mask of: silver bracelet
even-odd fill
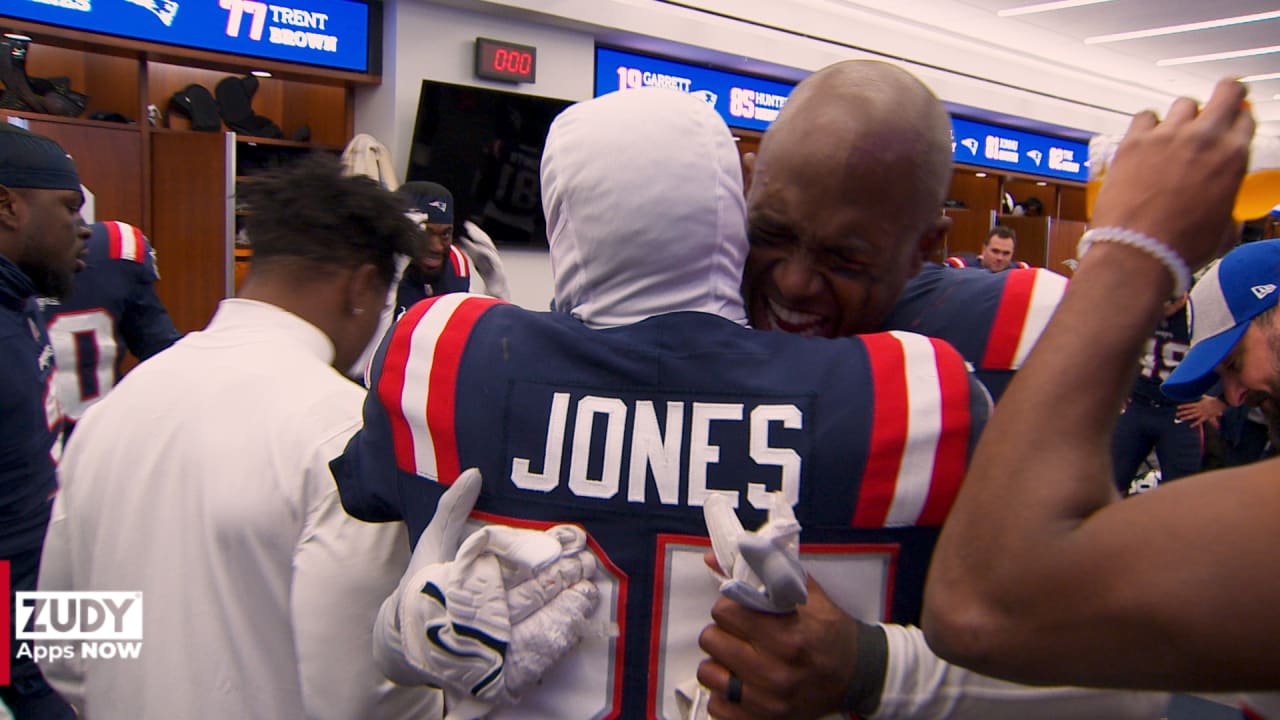
[[[1136,231],[1121,227],[1102,227],[1087,230],[1080,239],[1077,248],[1077,258],[1082,259],[1091,246],[1097,242],[1111,242],[1130,246],[1143,251],[1158,260],[1167,268],[1174,280],[1173,299],[1180,298],[1189,291],[1191,283],[1191,271],[1185,260],[1174,250],[1166,244],[1155,238]]]

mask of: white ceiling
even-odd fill
[[[1270,12],[1280,14],[1280,0],[1107,0],[1092,5],[1010,17],[999,17],[998,11],[1037,3],[1043,0],[420,0],[533,20],[592,33],[598,41],[722,68],[794,81],[831,62],[852,57],[880,57],[904,63],[953,107],[970,115],[1065,135],[1123,131],[1131,114],[1144,109],[1164,110],[1180,94],[1205,100],[1218,78],[1280,72],[1280,52],[1238,59],[1161,67],[1158,60],[1280,45],[1280,19],[1152,38],[1086,45],[1087,37]],[[1261,133],[1280,136],[1280,80],[1251,83],[1251,97]]]
[[[813,7],[825,6],[828,11],[867,11],[978,40],[1060,66],[1102,76],[1162,94],[1205,98],[1218,78],[1280,73],[1280,18],[1204,30],[1098,44],[1085,44],[1085,38],[1265,13],[1280,14],[1280,0],[1112,0],[1084,6],[1001,18],[998,11],[1039,4],[1042,0],[796,0]],[[1250,83],[1250,93],[1258,120],[1280,124],[1280,79]],[[1277,52],[1249,57],[1161,67],[1159,60],[1268,47]],[[1075,93],[1072,87],[1050,87],[1045,90],[1069,97]],[[1024,79],[1033,88],[1040,80],[1033,75]]]

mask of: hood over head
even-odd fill
[[[739,289],[747,250],[745,211],[740,155],[727,125],[705,101],[675,90],[646,88],[619,91],[570,106],[556,118],[548,134],[540,168],[554,282],[555,309],[570,314],[594,329],[629,325],[659,314],[681,311],[706,312],[746,325],[746,314]]]

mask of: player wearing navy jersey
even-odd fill
[[[940,212],[952,174],[949,119],[945,108],[929,89],[905,71],[883,62],[847,61],[822,69],[799,84],[762,140],[758,156],[746,156],[749,252],[742,290],[755,326],[829,338],[883,330],[915,331],[952,342],[997,397],[1036,340],[1063,293],[1064,279],[1044,270],[1004,273],[958,272],[922,263],[941,242],[950,222]],[[871,704],[882,702],[876,717],[972,718],[1071,717],[1152,717],[1165,700],[1133,694],[1091,695],[1067,688],[1055,693],[993,682],[939,662],[920,639],[900,628],[886,627],[888,647],[869,654],[862,630],[850,641],[852,620],[836,611],[803,607],[797,617],[775,618],[722,598],[712,611],[716,623],[704,630],[701,642],[712,658],[699,668],[699,679],[714,692],[709,710],[719,718],[795,718],[832,708],[820,690],[852,664]],[[726,701],[730,671],[742,679],[742,704]],[[923,588],[899,586],[896,592],[919,593]],[[878,657],[888,668],[881,673],[870,657]],[[859,648],[856,662],[847,653],[851,643]]]
[[[454,201],[450,191],[437,183],[414,180],[403,185],[395,192],[409,203],[408,215],[424,232],[427,242],[421,256],[411,261],[405,269],[397,290],[395,313],[397,317],[416,303],[426,298],[453,292],[467,292],[470,288],[471,266],[469,258],[454,243]]]
[[[405,518],[415,539],[431,521],[441,495],[465,467],[478,466],[485,480],[474,518],[530,528],[571,522],[585,529],[599,566],[596,622],[618,626],[617,637],[591,636],[505,716],[528,718],[678,716],[674,687],[693,678],[700,655],[696,640],[718,591],[701,558],[708,545],[701,506],[712,493],[727,493],[749,527],[762,521],[770,492],[782,492],[803,525],[801,556],[847,611],[870,620],[914,621],[930,549],[989,405],[953,347],[909,332],[829,341],[749,331],[738,285],[746,250],[737,153],[725,124],[703,103],[676,92],[653,89],[613,94],[572,107],[553,124],[542,169],[551,238],[557,313],[535,313],[488,298],[456,293],[418,304],[403,317],[376,353],[364,427],[334,467],[345,507],[355,516],[375,522]],[[640,222],[656,207],[662,208],[663,222]]]
[[[70,428],[83,414],[86,409],[109,391],[120,378],[125,348],[138,360],[144,360],[168,347],[180,337],[167,311],[155,293],[154,283],[159,277],[151,244],[140,229],[125,223],[109,221],[91,224],[84,270],[76,276],[73,293],[65,300],[48,299],[41,303],[57,361],[55,386]]]
[[[981,261],[976,254],[968,253],[949,256],[944,260],[943,264],[949,267],[956,268],[970,268],[981,267]]]
[[[959,349],[997,399],[1033,345],[1064,292],[1065,279],[1044,269],[994,273],[954,272],[922,260],[941,244],[951,221],[940,212],[951,179],[950,124],[944,107],[929,90],[904,72],[879,63],[851,62],[830,66],[801,84],[763,137],[757,155],[744,158],[748,174],[748,236],[751,242],[742,288],[754,327],[830,338],[886,330],[906,330],[944,339]],[[910,101],[912,122],[904,123],[903,101]]]
[[[883,327],[914,332],[944,339],[954,345],[971,365],[994,399],[998,400],[1015,372],[1022,364],[1052,315],[1066,287],[1066,278],[1044,269],[1020,269],[999,273],[955,273],[940,265],[927,262],[919,272],[907,281]]]
[[[974,254],[964,253],[946,257],[942,264],[952,268],[974,268],[985,269],[982,258]],[[1013,261],[1009,263],[1008,268],[1017,269],[1026,269],[1031,267],[1030,264],[1023,261]]]
[[[1190,330],[1186,296],[1179,300],[1166,303],[1165,316],[1147,342],[1141,355],[1138,375],[1112,438],[1112,458],[1116,487],[1122,496],[1130,493],[1132,483],[1143,460],[1154,450],[1158,459],[1161,483],[1198,472],[1201,468],[1203,451],[1203,429],[1177,419],[1179,404],[1162,393],[1160,387],[1185,356],[1190,342]]]
[[[72,709],[47,685],[31,655],[30,642],[13,642],[14,592],[34,590],[53,495],[56,491],[55,466],[60,449],[61,412],[52,386],[54,358],[35,300],[36,296],[65,297],[71,290],[73,273],[81,266],[86,232],[80,212],[84,200],[76,168],[63,149],[52,140],[0,123],[0,567],[8,603],[3,655],[0,659],[0,699],[19,720],[75,717]]]

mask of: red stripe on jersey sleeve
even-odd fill
[[[459,304],[443,328],[437,341],[430,378],[426,418],[437,460],[438,482],[450,485],[460,473],[455,421],[457,378],[463,352],[470,334],[479,318],[487,309],[501,301],[495,298],[481,297],[469,297]]]
[[[387,348],[377,382],[378,397],[388,417],[397,465],[402,471],[417,474],[417,470],[412,433],[402,403],[413,334],[434,299],[429,299],[417,304],[406,312],[397,323]]]
[[[450,257],[456,277],[464,278],[469,276],[470,271],[468,259],[465,254],[455,245],[450,245]]]
[[[870,446],[852,521],[854,527],[883,527],[893,500],[906,443],[907,431],[907,386],[905,370],[905,352],[899,340],[886,332],[862,336],[871,363],[873,396],[873,417]]]
[[[1032,291],[1036,276],[1035,271],[1009,270],[1001,300],[993,321],[984,356],[981,363],[982,369],[1011,369],[1024,328],[1031,301]]]
[[[1246,720],[1266,720],[1266,718],[1255,710],[1246,704],[1241,707],[1241,712]]]
[[[967,465],[971,432],[970,391],[969,376],[963,359],[955,349],[943,341],[931,338],[937,364],[941,398],[941,425],[929,492],[917,524],[924,526],[941,526],[954,502],[963,478]]]
[[[123,239],[120,224],[116,222],[105,222],[104,225],[107,231],[108,237],[108,257],[112,259],[121,259],[123,255]]]
[[[965,261],[958,257],[954,256],[946,258],[945,263],[946,264],[952,267],[958,268],[962,268],[966,267]]]

